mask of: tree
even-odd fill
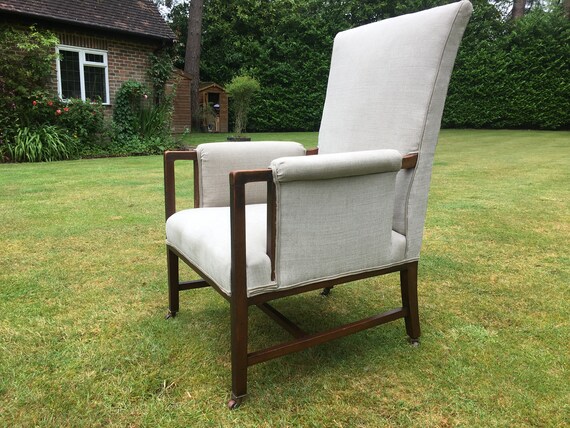
[[[185,59],[184,70],[191,76],[191,100],[192,122],[192,126],[195,130],[200,128],[199,105],[200,66],[202,28],[203,5],[205,0],[191,0],[189,7],[186,48],[185,51]]]
[[[526,0],[514,0],[513,3],[512,13],[511,16],[513,20],[519,19],[523,17],[525,12],[526,2]]]

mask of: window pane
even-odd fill
[[[105,79],[105,69],[101,67],[96,67],[84,66],[85,90],[85,94],[86,100],[94,101],[98,98],[100,98],[102,102],[106,102]]]
[[[103,55],[87,53],[85,55],[85,61],[90,62],[104,63],[104,59]]]
[[[66,51],[60,50],[60,68],[61,78],[62,98],[66,99],[71,98],[81,98],[80,72],[79,65],[79,52]]]

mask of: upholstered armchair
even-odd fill
[[[169,295],[169,318],[179,312],[179,291],[211,286],[230,303],[232,388],[229,408],[236,408],[247,393],[247,371],[250,366],[365,329],[402,318],[411,343],[417,343],[420,336],[417,289],[417,274],[432,166],[448,84],[458,47],[472,10],[467,0],[421,12],[385,20],[339,33],[335,38],[328,85],[317,149],[309,150],[294,142],[255,142],[202,144],[192,151],[169,151],[164,154],[165,175],[167,256]],[[307,334],[267,303],[272,300],[323,288],[326,294],[335,286],[369,277],[399,272],[403,306],[323,332]],[[248,308],[255,304],[294,336],[291,341],[251,352],[248,348]],[[192,161],[194,170],[194,208],[176,211],[174,163],[178,160]],[[190,266],[203,279],[182,282],[179,277],[179,259]]]

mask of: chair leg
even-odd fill
[[[179,311],[179,257],[175,254],[169,249],[167,249],[167,260],[169,299],[169,310],[166,318],[175,317],[177,312]]]
[[[413,345],[419,344],[419,338],[421,333],[420,328],[418,302],[417,285],[418,263],[414,262],[406,266],[405,270],[400,271],[400,276],[402,300],[403,307],[407,309],[408,314],[405,318],[406,331]]]
[[[247,301],[232,296],[231,303],[231,355],[232,377],[232,394],[231,399],[228,403],[228,407],[231,411],[239,406],[247,394],[247,378],[248,356],[248,308]]]

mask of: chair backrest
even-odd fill
[[[432,166],[448,84],[460,41],[472,11],[472,5],[468,0],[377,22],[339,33],[335,39],[326,98],[319,136],[319,154],[381,149],[396,149],[402,153],[419,152],[416,169],[400,171],[396,181],[396,201],[393,228],[407,237],[406,259],[417,259],[420,252]]]
[[[305,156],[305,149],[300,143],[284,141],[265,141],[261,142],[211,143],[202,144],[197,147],[199,179],[199,207],[227,207],[230,203],[230,189],[228,175],[230,171],[266,168],[273,159],[285,156]],[[251,183],[246,190],[246,198],[248,204],[266,203],[267,187],[266,183]]]

